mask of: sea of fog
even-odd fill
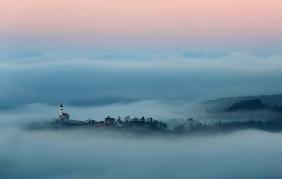
[[[76,179],[80,178],[91,179],[107,179],[111,178],[120,179],[146,179],[169,179],[173,178],[178,179],[196,178],[203,179],[217,178],[222,179],[235,178],[256,178],[282,178],[282,173],[280,165],[282,159],[282,133],[272,133],[254,130],[244,130],[231,133],[196,135],[191,136],[145,135],[140,136],[136,134],[108,131],[102,131],[95,129],[43,130],[28,130],[23,127],[31,122],[42,121],[50,121],[57,117],[58,107],[54,105],[36,103],[13,109],[2,110],[0,124],[0,179],[7,179],[19,178],[24,179]],[[123,104],[114,104],[102,106],[82,107],[66,106],[65,110],[71,114],[72,119],[86,120],[90,116],[97,120],[102,119],[108,114],[115,117],[119,116],[124,117],[128,115],[140,117],[143,113],[160,120],[168,121],[170,119],[184,119],[190,116],[198,120],[209,119],[201,110],[191,104],[186,104],[178,102],[170,103],[150,100]]]
[[[281,133],[271,133],[259,131],[249,130],[219,135],[166,137],[168,136],[140,136],[110,132],[105,132],[89,130],[59,130],[29,131],[14,127],[6,127],[0,127],[0,179],[11,179],[15,178],[28,179],[38,178],[47,179],[74,179],[81,178],[90,179],[94,178],[99,179],[107,179],[111,178],[120,179],[142,179],[146,178],[151,179],[169,179],[173,178],[178,179],[197,178],[202,179],[219,178],[226,179],[249,178],[263,179],[282,178],[282,173],[281,169],[282,153]]]
[[[50,121],[58,116],[58,104],[62,101],[65,105],[65,111],[70,113],[71,119],[86,120],[90,118],[96,120],[102,120],[108,115],[112,116],[151,117],[158,120],[185,119],[192,117],[196,120],[211,120],[202,109],[194,105],[206,100],[222,97],[281,93],[282,86],[281,79],[281,55],[274,55],[265,57],[236,53],[212,58],[199,58],[183,56],[156,57],[128,59],[124,59],[120,57],[110,58],[103,58],[71,59],[47,55],[34,58],[16,58],[0,57],[0,179],[11,179],[15,178],[26,179],[107,179],[111,178],[120,179],[185,179],[189,178],[210,179],[249,178],[262,179],[282,178],[281,162],[282,158],[282,134],[248,130],[218,135],[168,137],[164,136],[140,136],[118,133],[78,130],[42,130],[32,131],[24,130],[21,126],[37,121]]]

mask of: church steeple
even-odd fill
[[[63,111],[63,105],[64,104],[60,103],[59,110],[59,120],[63,122],[65,122],[69,120],[69,114]]]
[[[63,115],[64,111],[63,113],[63,104],[61,103],[59,107],[59,116]]]

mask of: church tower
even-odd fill
[[[64,112],[63,109],[63,104],[61,103],[59,107],[59,120],[64,122],[69,120],[69,114]]]
[[[61,103],[59,107],[59,116],[63,115],[63,104]]]

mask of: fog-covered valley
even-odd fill
[[[0,179],[282,179],[282,139],[282,0],[0,0]]]
[[[204,124],[219,120],[224,122],[233,121],[264,120],[281,118],[281,114],[269,109],[265,110],[236,111],[228,112],[222,110],[233,104],[233,100],[214,100],[223,97],[231,97],[254,96],[262,94],[276,94],[281,93],[281,74],[279,70],[280,64],[278,57],[269,57],[267,62],[262,57],[240,55],[221,56],[216,59],[194,59],[171,56],[163,59],[134,59],[129,61],[122,59],[93,59],[72,61],[60,60],[29,59],[2,60],[0,67],[1,71],[0,108],[0,179],[21,178],[31,179],[36,178],[57,179],[72,178],[120,178],[124,179],[139,178],[225,178],[282,178],[282,173],[279,167],[282,151],[280,141],[282,136],[279,131],[271,132],[251,129],[235,130],[211,134],[207,133],[198,135],[150,135],[139,135],[134,133],[103,130],[77,128],[68,130],[27,130],[24,126],[34,122],[50,122],[58,117],[58,105],[62,102],[71,119],[84,121],[90,118],[96,120],[102,120],[108,115],[116,118],[129,116],[134,117],[152,117],[157,120],[166,122],[170,128],[184,123],[189,117]],[[250,62],[260,61],[252,68],[247,70],[244,60],[235,61],[240,57]],[[262,102],[269,102],[274,100],[262,100]],[[265,68],[261,67],[263,63]]]
[[[215,178],[281,178],[282,174],[279,165],[282,159],[282,146],[281,142],[282,132],[268,132],[257,130],[241,130],[230,132],[211,134],[207,133],[198,135],[156,135],[152,134],[142,135],[109,130],[74,128],[75,129],[26,130],[23,126],[35,121],[50,121],[57,117],[58,108],[54,105],[38,104],[31,104],[26,106],[1,112],[0,143],[0,177],[4,179],[23,178],[43,178],[50,179],[56,178],[60,179],[71,178],[98,178],[102,179],[111,178],[180,178],[198,178],[202,179]],[[85,119],[92,115],[99,119],[106,115],[130,115],[135,116],[146,114],[165,121],[169,124],[180,123],[189,116],[199,120],[214,120],[209,113],[205,113],[200,104],[196,105],[180,103],[166,103],[159,101],[141,101],[131,103],[89,107],[66,106],[66,110],[76,119]]]
[[[211,136],[175,137],[142,137],[113,133],[97,133],[93,131],[74,130],[62,131],[24,131],[14,128],[1,128],[0,137],[0,168],[1,166],[0,175],[2,179],[21,178],[43,178],[50,179],[56,178],[60,179],[71,178],[123,178],[192,178],[280,178],[282,175],[280,168],[282,157],[281,133],[270,133],[250,130],[223,135]]]

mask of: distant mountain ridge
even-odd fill
[[[239,102],[235,103],[224,109],[222,110],[225,112],[229,112],[246,111],[257,111],[262,110],[274,112],[278,113],[282,113],[282,107],[278,107],[277,105],[270,105],[266,103],[264,103],[259,99],[252,99],[250,100],[243,100]]]
[[[263,121],[268,120],[282,120],[282,94],[277,94],[273,95],[248,96],[237,97],[223,98],[214,100],[206,101],[202,103],[202,108],[205,114],[211,119],[219,120],[238,121],[255,120],[259,120]]]
[[[282,107],[282,92],[281,94],[269,95],[248,96],[234,97],[225,98],[221,98],[213,100],[206,101],[203,103],[208,104],[212,104],[218,107],[226,107],[238,102],[250,100],[259,100],[263,103],[272,106]]]

